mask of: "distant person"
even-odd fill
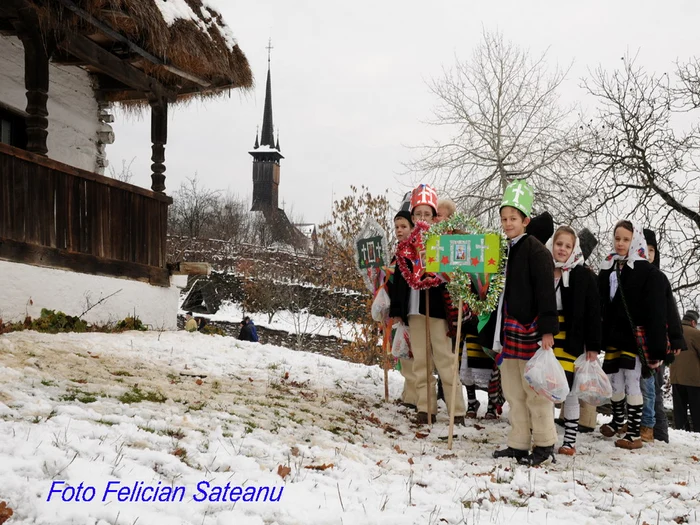
[[[247,315],[241,322],[241,328],[238,339],[241,340],[253,342],[258,342],[257,331],[254,324],[250,318]]]
[[[253,337],[253,342],[259,342],[259,338],[257,333],[257,329],[255,325],[252,320],[248,317],[246,315],[245,319],[248,323],[250,325]]]
[[[700,432],[700,331],[696,328],[700,314],[694,310],[688,310],[682,318],[683,332],[684,338],[687,345],[687,349],[682,350],[670,366],[670,380],[672,385],[674,424],[675,429]],[[690,410],[691,422],[687,417]]]
[[[203,317],[199,317],[201,318],[197,318],[198,328],[198,332],[203,332],[208,323],[207,319]]]
[[[189,332],[194,332],[198,330],[197,322],[194,318],[192,313],[191,311],[186,313],[185,319],[186,321],[184,329]]]

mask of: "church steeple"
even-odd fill
[[[273,125],[272,105],[271,82],[270,60],[268,56],[268,66],[265,101],[261,139],[261,145],[266,145],[271,148],[275,148]]]
[[[279,134],[277,138],[277,143],[275,143],[272,109],[271,76],[271,67],[270,52],[272,48],[271,42],[267,45],[268,55],[268,65],[265,100],[262,129],[259,142],[257,132],[255,146],[253,150],[249,152],[253,158],[253,196],[252,211],[277,210],[280,178],[280,160],[284,158],[279,151]]]

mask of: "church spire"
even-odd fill
[[[273,48],[271,47],[271,38],[267,46],[268,52],[268,67],[266,89],[265,102],[263,120],[262,133],[260,139],[260,146],[265,145],[275,149],[273,124],[272,107],[271,82],[270,61],[270,53]]]
[[[254,149],[258,149],[259,147],[259,143],[258,139],[259,133],[259,128],[256,128],[256,134],[255,138]]]

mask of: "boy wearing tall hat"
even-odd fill
[[[497,310],[484,328],[483,334],[492,340],[490,347],[500,354],[503,393],[510,407],[509,418],[511,426],[506,448],[493,453],[494,458],[511,457],[524,464],[537,465],[553,457],[553,448],[557,438],[554,422],[552,402],[529,387],[524,377],[525,366],[541,345],[544,350],[551,351],[554,345],[554,337],[559,331],[554,281],[554,266],[551,254],[537,238],[526,233],[526,228],[530,222],[534,193],[532,187],[524,180],[515,180],[506,188],[500,210],[501,223],[508,240],[508,254],[505,285]]]
[[[416,379],[417,409],[417,423],[424,424],[434,420],[437,413],[437,397],[435,376],[427,373],[426,332],[429,328],[432,360],[447,392],[451,391],[454,378],[452,344],[450,336],[444,297],[445,284],[429,288],[427,292],[417,289],[412,289],[402,274],[397,263],[394,275],[394,292],[391,297],[390,315],[395,323],[403,323],[409,326],[412,352],[414,357],[413,370]],[[433,225],[438,214],[438,200],[436,191],[428,185],[422,184],[413,190],[411,198],[411,218],[414,224],[419,220]],[[454,410],[456,424],[463,424],[466,411],[463,395],[460,387],[457,391]],[[414,261],[405,260],[410,272],[414,270]],[[426,294],[428,298],[429,317],[426,317]],[[428,389],[430,389],[430,406],[428,406]]]

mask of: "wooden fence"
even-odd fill
[[[166,264],[167,213],[172,200],[168,196],[79,169],[0,143],[0,259],[89,273],[132,278],[167,287],[169,280]]]

